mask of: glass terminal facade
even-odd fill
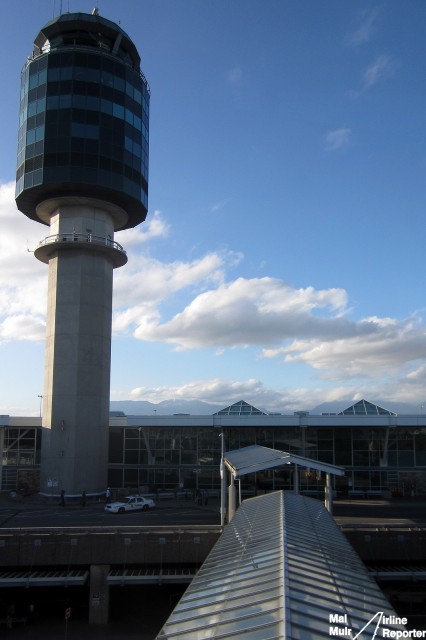
[[[235,409],[208,416],[127,416],[110,418],[109,441],[108,484],[114,489],[134,491],[143,487],[151,492],[204,489],[217,496],[220,488],[221,431],[225,439],[225,452],[256,444],[344,467],[346,476],[333,478],[334,488],[338,495],[360,496],[365,495],[426,495],[426,416],[416,415],[397,416],[391,412],[374,414],[370,405],[360,414],[360,407],[350,408],[338,415],[311,415],[303,412],[295,415],[270,415],[245,408],[238,415]],[[19,480],[19,471],[38,470],[41,422],[38,418],[9,418],[0,431],[3,464],[2,471],[2,489],[15,489]],[[293,487],[292,468],[282,468],[242,477],[243,495]],[[323,495],[324,479],[320,473],[308,468],[300,471],[300,489],[307,495]],[[20,437],[27,444],[32,437],[31,455],[20,456]]]
[[[395,495],[409,494],[412,490],[426,495],[426,426],[393,428],[390,433],[383,427],[363,427],[361,420],[358,426],[291,427],[271,426],[244,426],[224,427],[226,451],[256,444],[288,452],[346,468],[346,477],[335,479],[336,489],[343,493],[363,491],[388,491]],[[136,487],[143,486],[173,488],[183,483],[185,488],[203,488],[209,490],[219,489],[220,440],[216,428],[181,428],[152,426],[122,429],[112,427],[110,431],[109,482],[112,487]],[[293,480],[289,469],[258,473],[255,477],[243,478],[243,487],[246,493],[254,494],[258,490],[291,489]],[[322,493],[323,479],[310,469],[301,471],[300,487],[309,494]],[[387,448],[387,462],[383,459]]]
[[[101,17],[82,14],[70,14],[61,16],[44,27],[35,42],[34,54],[27,62],[22,73],[16,188],[18,208],[30,217],[37,219],[34,206],[50,197],[67,196],[90,196],[114,203],[128,213],[131,221],[127,226],[134,226],[145,220],[148,202],[149,87],[139,67],[139,57],[127,35],[116,25]]]

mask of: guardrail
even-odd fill
[[[408,532],[426,532],[426,522],[422,523],[409,525],[410,524],[365,524],[337,523],[341,531],[350,532],[363,532],[367,533],[372,532],[393,532],[397,533]]]
[[[97,236],[91,233],[76,233],[61,233],[49,236],[39,242],[39,247],[45,246],[47,245],[68,242],[88,243],[105,246],[118,251],[126,255],[126,252],[120,244],[108,237]]]

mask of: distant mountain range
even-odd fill
[[[158,403],[154,403],[147,401],[128,401],[110,401],[110,410],[113,415],[119,413],[127,415],[173,415],[180,414],[203,415],[211,415],[233,403],[213,404],[202,401],[168,400]],[[400,415],[406,415],[423,413],[426,409],[426,402],[424,410],[418,405],[388,401],[373,400],[367,397],[366,400]],[[312,408],[305,410],[309,413],[315,415],[339,413],[356,402],[350,399],[345,401],[331,402],[322,403]],[[283,407],[280,413],[284,415],[293,415],[294,410]],[[257,408],[268,413],[277,413],[276,411],[272,411],[254,404]]]
[[[110,411],[114,413],[117,412],[122,412],[127,415],[151,415],[155,414],[160,415],[190,414],[195,415],[211,415],[228,405],[216,405],[201,401],[169,400],[158,403],[154,403],[147,401],[110,401]]]

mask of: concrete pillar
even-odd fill
[[[332,489],[331,484],[331,477],[330,473],[326,473],[325,495],[325,502],[324,500],[325,507],[332,515],[333,509]]]
[[[89,624],[107,624],[109,620],[109,593],[108,576],[110,568],[110,565],[91,565],[90,570],[90,586],[89,619]]]
[[[224,439],[225,437],[223,429],[220,435],[221,439],[221,458],[220,467],[221,489],[221,501],[220,508],[221,524],[222,528],[225,524],[226,516],[226,488],[227,484],[226,479],[226,468],[224,463],[225,451],[225,443]]]
[[[5,430],[4,428],[0,428],[0,492],[2,489],[2,467],[4,444],[4,434]]]
[[[231,522],[235,514],[236,508],[236,490],[234,482],[234,477],[231,472],[231,483],[228,489],[228,523]]]
[[[294,476],[293,489],[295,494],[299,494],[299,471],[298,466],[296,463],[294,466],[294,473],[293,471]]]

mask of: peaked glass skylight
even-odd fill
[[[338,415],[374,416],[383,415],[392,416],[396,416],[397,414],[379,406],[365,400],[361,400],[344,410],[337,414]]]
[[[238,416],[261,415],[267,415],[266,413],[261,411],[248,403],[244,401],[239,401],[213,414],[214,415],[219,415]]]

